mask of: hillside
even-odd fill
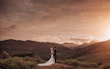
[[[59,44],[44,42],[39,42],[31,41],[27,40],[29,41],[14,40],[11,39],[9,40],[0,41],[0,46],[1,48],[0,49],[7,51],[9,54],[13,56],[13,55],[26,54],[33,53],[33,54],[38,56],[39,54],[40,57],[47,58],[50,56],[50,48],[52,47],[56,47],[57,49],[57,56],[61,58],[62,55],[63,57],[62,58],[65,56],[69,56],[71,54],[72,50],[63,46]]]
[[[93,61],[97,61],[106,62],[110,62],[110,40],[108,41],[106,41],[93,44],[88,46],[82,47],[80,47],[74,50],[74,56],[72,56],[80,60]]]
[[[110,40],[108,41],[101,42],[89,45],[88,46],[78,47],[77,48],[72,50],[59,44],[52,43],[46,42],[38,42],[27,40],[29,41],[13,40],[12,39],[8,40],[0,41],[0,47],[1,47],[0,49],[5,51],[9,53],[11,56],[19,54],[25,54],[34,53],[35,56],[39,56],[38,55],[42,58],[45,59],[49,58],[49,48],[51,47],[55,47],[56,45],[58,57],[60,57],[60,62],[58,59],[58,63],[60,64],[57,64],[45,67],[40,67],[36,66],[35,69],[54,69],[52,68],[57,69],[74,69],[73,67],[67,66],[69,65],[77,67],[76,63],[77,65],[78,63],[79,68],[77,69],[96,69],[105,66],[103,65],[108,66],[105,64],[110,64]],[[65,58],[67,59],[61,59],[64,58]],[[42,63],[42,62],[43,61],[39,62]],[[86,66],[88,68],[85,68]],[[70,57],[68,58],[65,57]],[[83,67],[84,65],[85,67]],[[65,64],[67,65],[64,65]]]
[[[97,40],[93,40],[89,42],[86,42],[89,40],[85,39],[81,39],[77,38],[77,39],[72,38],[72,40],[74,40],[78,42],[79,41],[80,42],[85,42],[81,44],[74,43],[70,43],[66,42],[62,44],[63,46],[73,49],[77,49],[78,48],[88,46],[99,42],[101,42]],[[83,40],[84,40],[85,41],[83,41]]]

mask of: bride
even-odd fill
[[[55,60],[54,55],[55,51],[54,53],[54,48],[50,48],[51,56],[49,60],[45,63],[38,64],[38,66],[48,66],[54,64],[55,64]]]

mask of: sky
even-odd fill
[[[58,43],[71,42],[77,43],[86,42],[82,40],[83,39],[88,41],[95,40],[105,40],[110,39],[110,4],[110,0],[0,0],[0,40],[12,39],[23,40],[31,40],[43,42],[54,42]],[[71,40],[71,38],[74,38],[74,40]],[[79,41],[76,40],[80,39]]]

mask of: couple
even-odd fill
[[[50,58],[46,63],[38,64],[38,66],[48,66],[56,63],[56,47],[52,48],[50,48],[51,56]]]

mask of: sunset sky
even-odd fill
[[[78,38],[92,40],[96,39],[97,40],[105,40],[110,39],[110,0],[0,0],[0,40],[10,39],[27,40],[43,41],[48,42],[55,42],[59,43],[68,42],[73,42],[76,40],[71,40],[71,38]]]

